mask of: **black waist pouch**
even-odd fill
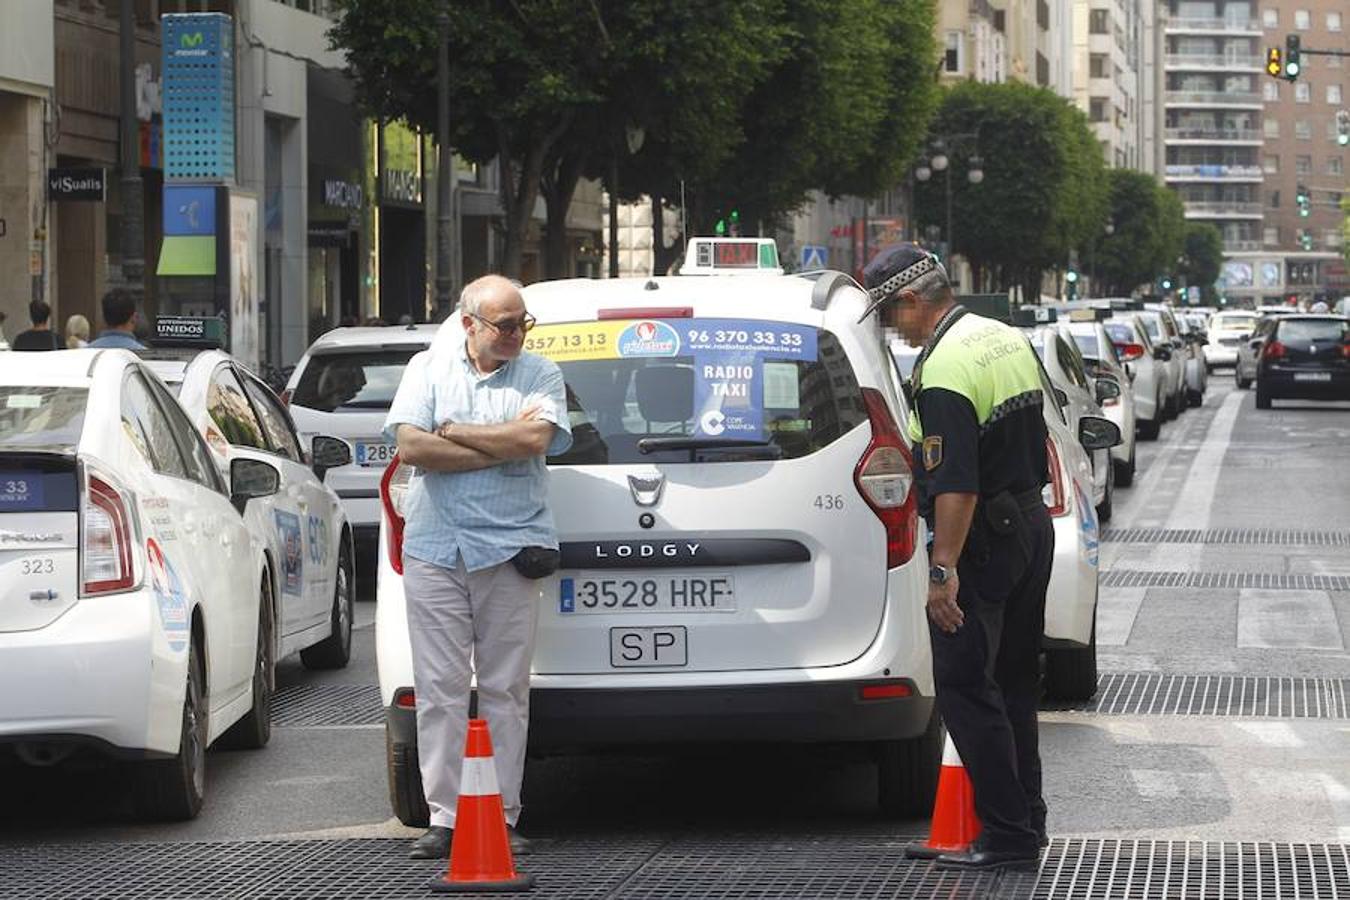
[[[514,567],[522,576],[531,579],[537,579],[547,577],[557,571],[560,565],[560,551],[552,548],[535,546],[523,548],[510,560]]]

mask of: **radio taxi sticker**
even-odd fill
[[[163,553],[157,542],[152,538],[147,540],[147,556],[149,580],[157,604],[161,623],[169,648],[177,653],[187,647],[189,639],[188,605],[185,591],[178,575]]]
[[[1085,496],[1081,489],[1075,481],[1075,494],[1079,512],[1079,523],[1080,539],[1083,545],[1088,562],[1092,567],[1097,567],[1099,563],[1099,549],[1098,524],[1095,509]]]
[[[275,524],[283,551],[283,572],[282,589],[283,593],[298,594],[302,593],[303,566],[304,562],[303,555],[301,526],[299,517],[293,513],[274,509]]]

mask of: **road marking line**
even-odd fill
[[[1146,593],[1145,588],[1102,588],[1099,594],[1097,632],[1097,642],[1099,646],[1123,646],[1127,643]]]
[[[1249,734],[1262,744],[1267,746],[1283,748],[1300,748],[1305,746],[1305,741],[1298,735],[1290,724],[1281,722],[1239,722],[1235,725],[1239,730]]]
[[[1220,405],[1192,462],[1180,494],[1176,499],[1166,527],[1174,529],[1209,528],[1210,515],[1218,480],[1244,395],[1234,392],[1228,394]]]

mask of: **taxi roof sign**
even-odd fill
[[[697,237],[690,240],[680,274],[687,275],[781,275],[785,272],[781,266],[775,241],[771,238],[755,237]]]
[[[1013,314],[1013,324],[1019,327],[1029,327],[1057,322],[1059,312],[1054,308],[1039,306],[1024,306],[1016,309]]]
[[[1083,322],[1104,321],[1112,317],[1113,312],[1110,308],[1098,307],[1090,307],[1072,309],[1068,311],[1068,317],[1070,322]]]

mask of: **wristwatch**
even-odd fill
[[[931,584],[943,585],[947,583],[953,573],[952,569],[948,567],[936,564],[929,567],[929,579]]]

